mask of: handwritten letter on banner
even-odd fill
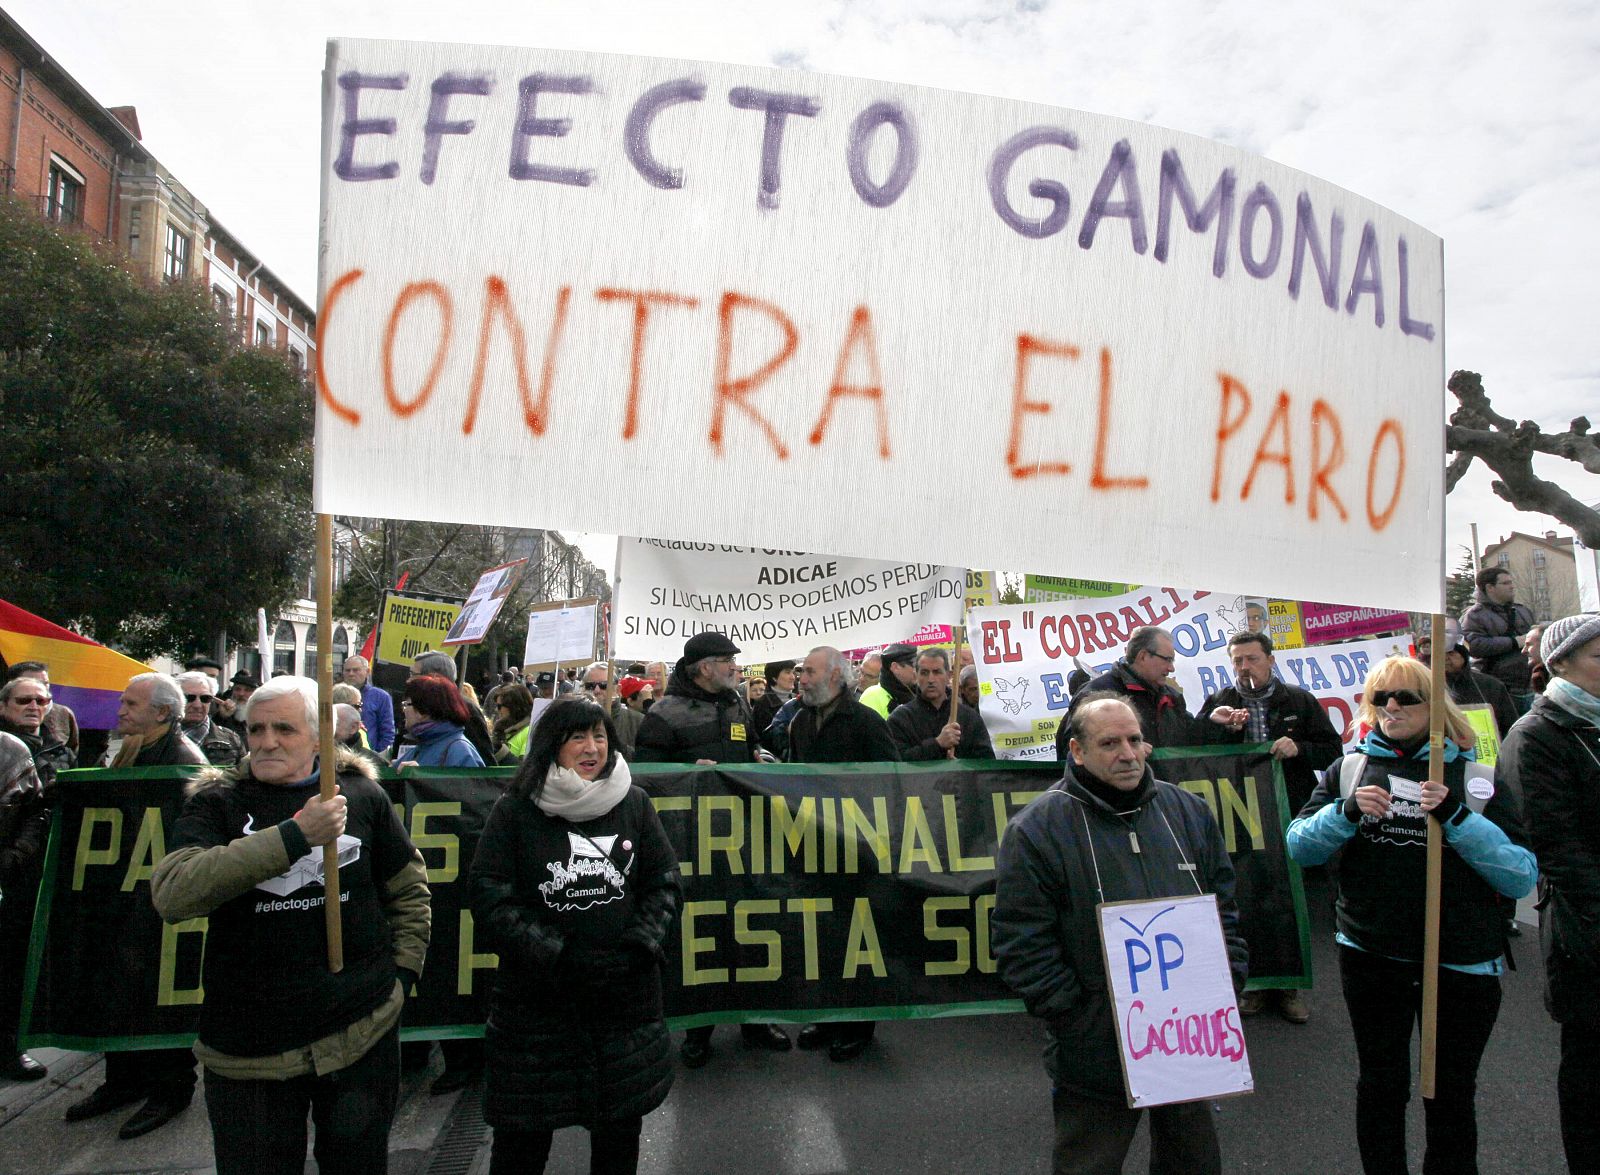
[[[972,609],[968,615],[968,633],[980,679],[980,709],[999,758],[1054,759],[1056,730],[1071,704],[1067,680],[1078,662],[1095,675],[1108,669],[1120,656],[1132,629],[1153,623],[1170,630],[1177,658],[1174,673],[1190,712],[1197,714],[1206,697],[1233,683],[1227,638],[1242,626],[1248,597],[1146,586],[1122,596]],[[1276,652],[1278,677],[1314,693],[1336,729],[1346,736],[1369,668],[1390,654],[1407,652],[1409,635]]]
[[[1138,1108],[1251,1092],[1253,1081],[1214,895],[1107,903],[1097,907],[1129,1106]]]
[[[1433,611],[1442,587],[1443,303],[1441,241],[1406,219],[1331,183],[1220,144],[1147,125],[1060,108],[858,79],[668,59],[463,45],[341,40],[330,43],[324,79],[315,506],[327,512],[528,526],[529,484],[564,488],[540,498],[538,526],[934,563],[1215,588]],[[468,479],[416,478],[415,454]],[[1133,533],[1138,542],[1072,540]]]
[[[882,645],[905,638],[925,625],[960,624],[966,579],[962,568],[824,556],[736,546],[619,538],[619,582],[616,595],[617,649],[624,656],[672,661],[681,655],[685,640],[701,631],[725,632],[740,648],[743,659],[754,664],[782,656],[795,657],[822,643],[843,649]]]

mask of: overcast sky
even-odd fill
[[[1446,264],[1446,365],[1480,371],[1499,411],[1560,428],[1581,412],[1600,418],[1600,243],[1600,7],[1593,0],[1265,2],[1150,0],[1090,5],[1052,0],[787,0],[783,3],[584,0],[575,3],[425,4],[409,0],[194,4],[192,0],[6,0],[5,9],[105,106],[135,105],[147,147],[309,303],[315,301],[320,76],[327,38],[341,36],[513,44],[785,66],[998,95],[1136,119],[1212,138],[1312,173],[1382,203],[1444,237]],[[1542,533],[1554,520],[1516,513],[1495,498],[1480,465],[1448,498],[1451,566],[1473,520],[1485,544],[1513,528]],[[1584,500],[1600,499],[1600,480],[1580,474],[1561,479]],[[610,543],[585,543],[608,572]]]

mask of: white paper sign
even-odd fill
[[[526,563],[526,559],[521,559],[489,569],[480,576],[464,604],[462,610],[441,644],[447,646],[478,643],[482,640],[496,619]]]
[[[1122,596],[972,609],[968,615],[968,634],[980,680],[980,710],[999,758],[1055,759],[1055,734],[1070,705],[1069,676],[1080,662],[1093,676],[1108,670],[1121,656],[1131,629],[1155,623],[1171,631],[1177,659],[1174,672],[1190,713],[1198,713],[1206,697],[1233,684],[1227,640],[1237,628],[1244,597],[1149,586]],[[1387,655],[1407,652],[1410,637],[1399,636],[1276,652],[1275,658],[1280,679],[1308,690],[1322,703],[1335,729],[1351,741],[1349,730],[1368,670]]]
[[[675,661],[688,638],[707,629],[725,633],[740,649],[743,660],[758,664],[780,657],[799,657],[822,643],[845,649],[887,644],[905,638],[926,625],[960,625],[965,587],[965,569],[924,564],[904,564],[756,548],[619,538],[617,602],[618,652],[643,660]]]
[[[1139,1108],[1251,1092],[1253,1081],[1215,896],[1208,895],[1108,903],[1097,907],[1129,1106]]]
[[[524,666],[563,662],[588,662],[593,658],[597,604],[575,605],[530,612],[527,641],[525,647]]]
[[[1438,610],[1443,576],[1443,266],[1438,237],[1350,191],[1263,158],[1167,129],[1061,108],[852,78],[670,59],[435,43],[333,40],[324,79],[315,503],[331,513],[527,526],[529,474],[561,491],[538,498],[542,526],[978,567],[1004,567],[1151,583],[1202,583],[1279,597]],[[416,454],[471,477],[417,477]]]

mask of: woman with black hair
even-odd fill
[[[630,782],[628,764],[617,754],[614,727],[602,708],[586,699],[564,699],[549,707],[531,734],[528,752],[508,792],[493,808],[479,843],[472,872],[473,907],[481,932],[500,957],[485,1038],[489,1055],[484,1118],[495,1130],[490,1172],[543,1172],[555,1129],[581,1124],[591,1132],[591,1172],[636,1172],[642,1117],[663,1102],[674,1079],[669,1035],[664,1021],[661,978],[662,951],[680,896],[677,859],[648,797]]]

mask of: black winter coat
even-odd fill
[[[1299,754],[1281,761],[1290,813],[1298,814],[1309,798],[1317,783],[1317,774],[1342,754],[1342,740],[1315,696],[1306,690],[1280,681],[1268,701],[1267,741],[1274,742],[1281,737],[1290,737],[1298,748]],[[1203,732],[1202,741],[1208,744],[1242,743],[1249,740],[1248,728],[1235,731],[1209,722],[1209,715],[1218,707],[1243,708],[1244,700],[1238,689],[1230,685],[1205,700],[1196,724]]]
[[[937,707],[929,703],[919,692],[910,701],[895,709],[890,715],[888,725],[901,758],[906,761],[929,761],[947,758],[946,750],[937,744],[937,736],[949,720],[949,696]],[[955,757],[959,759],[995,759],[988,730],[978,711],[962,702],[957,710],[957,721],[962,731]]]
[[[714,694],[699,687],[685,674],[681,661],[668,680],[665,697],[656,701],[641,721],[635,743],[635,762],[693,763],[702,758],[722,763],[755,762],[759,736],[748,704],[733,689]]]
[[[804,705],[787,729],[787,760],[796,763],[886,762],[899,761],[901,757],[885,719],[846,692],[819,729],[817,725],[818,710]]]
[[[1530,689],[1531,665],[1521,649],[1521,639],[1534,624],[1533,613],[1524,605],[1513,602],[1506,605],[1496,605],[1486,601],[1481,588],[1477,594],[1477,602],[1463,612],[1460,618],[1462,635],[1472,656],[1473,667],[1496,678],[1513,693],[1527,693]]]
[[[1600,1029],[1600,1013],[1593,995],[1600,986],[1600,731],[1542,696],[1513,727],[1505,742],[1498,767],[1512,789],[1520,792],[1526,813],[1529,835],[1541,872],[1541,938],[1546,960],[1546,1002],[1552,1016],[1560,1022],[1578,1021]]]
[[[486,1033],[488,1072],[484,1119],[495,1127],[535,1132],[645,1115],[663,1102],[674,1080],[669,1036],[662,1013],[661,955],[680,897],[676,857],[646,793],[633,786],[616,806],[601,816],[575,823],[546,814],[527,798],[510,793],[496,803],[479,842],[472,870],[473,907],[481,932],[500,956]]]
[[[1002,979],[1023,999],[1030,1013],[1048,1021],[1050,1037],[1044,1061],[1057,1086],[1122,1105],[1125,1095],[1096,907],[1102,901],[1185,896],[1203,891],[1216,896],[1236,991],[1244,987],[1249,952],[1239,930],[1234,893],[1235,875],[1220,829],[1204,801],[1178,787],[1155,779],[1148,768],[1138,790],[1139,807],[1117,814],[1077,779],[1078,766],[1068,763],[1063,779],[1018,814],[1008,827],[998,855],[996,899],[991,921],[992,945]],[[1137,836],[1140,852],[1132,853],[1130,832]]]
[[[1110,670],[1090,681],[1082,690],[1075,694],[1068,712],[1069,719],[1084,697],[1093,692],[1108,691],[1122,695],[1132,704],[1138,716],[1145,741],[1154,748],[1204,744],[1208,730],[1199,727],[1189,713],[1182,695],[1168,686],[1150,687],[1134,673],[1124,660],[1118,660]],[[1058,759],[1064,762],[1070,758],[1066,744],[1068,722],[1064,719],[1057,734]]]
[[[1494,677],[1468,667],[1458,674],[1447,674],[1447,688],[1453,700],[1460,706],[1488,705],[1493,713],[1502,742],[1520,716],[1519,711],[1504,684]]]

